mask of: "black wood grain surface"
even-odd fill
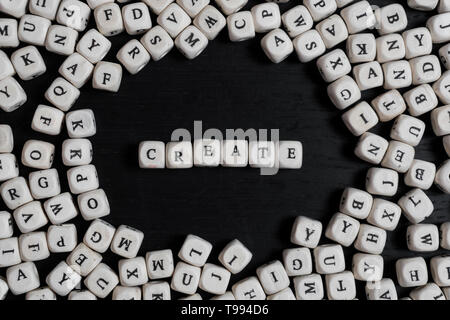
[[[106,191],[112,210],[106,220],[115,225],[126,224],[142,230],[145,236],[140,255],[150,250],[171,248],[176,255],[186,235],[191,233],[209,240],[215,246],[209,260],[216,264],[219,251],[231,240],[238,237],[253,253],[255,257],[244,271],[232,277],[232,282],[254,274],[257,266],[274,259],[281,259],[281,250],[295,246],[289,242],[291,227],[296,216],[303,215],[318,219],[326,226],[331,216],[338,210],[341,193],[346,186],[364,188],[365,175],[370,166],[357,158],[352,152],[357,141],[345,127],[340,118],[341,114],[328,99],[325,84],[319,75],[315,63],[301,64],[294,54],[278,65],[270,63],[260,47],[260,37],[241,43],[230,43],[225,29],[216,40],[210,42],[205,52],[193,61],[186,60],[176,49],[159,62],[151,62],[139,74],[132,76],[125,71],[119,93],[114,94],[93,90],[89,82],[81,91],[81,95],[73,109],[93,108],[99,130],[92,140],[94,148],[94,162],[99,174],[101,187]],[[169,141],[172,131],[178,128],[193,130],[194,120],[202,120],[204,129],[249,128],[279,129],[281,140],[301,140],[304,148],[304,162],[302,170],[284,170],[273,176],[261,176],[258,170],[249,168],[196,168],[185,170],[143,170],[138,167],[137,150],[139,142],[146,140]],[[51,137],[31,131],[30,125],[35,108],[40,102],[46,104],[43,94],[57,74],[57,70],[64,58],[40,49],[47,64],[48,72],[36,80],[25,82],[21,81],[28,95],[28,102],[18,110],[10,114],[0,113],[0,122],[13,126],[15,141],[14,152],[19,159],[23,143],[29,139],[40,139],[55,143],[57,153],[55,166],[59,171],[64,191],[68,190],[65,174],[60,155],[62,142],[67,136],[66,132],[57,137]],[[406,219],[402,218],[398,228],[388,234],[388,241],[383,254],[386,266],[385,276],[395,279],[395,260],[401,257],[416,255],[406,249]],[[433,136],[428,113],[420,118],[427,123],[425,138],[417,149],[417,158],[441,164],[446,158],[441,139]],[[434,202],[435,212],[426,222],[439,223],[449,220],[450,199],[433,187],[428,193]],[[53,254],[50,259],[36,263],[44,285],[46,274],[68,254]],[[110,38],[114,47],[105,60],[116,62],[115,55],[118,49],[131,38],[127,34],[123,34]],[[410,27],[423,26],[430,14],[408,11]],[[89,223],[78,216],[75,221],[80,242]],[[104,260],[116,270],[119,257],[109,252],[104,255]],[[377,126],[372,132],[382,133],[387,139],[392,123]],[[350,269],[352,254],[357,251],[350,247],[346,251],[346,269]],[[283,12],[300,2],[293,0],[280,6]],[[359,297],[364,297],[363,283],[358,281]],[[27,177],[30,170],[21,165],[20,174]],[[386,0],[370,1],[374,4],[385,5],[392,2]],[[409,189],[402,186],[395,200]],[[366,92],[368,100],[380,91]],[[250,0],[248,8],[258,2]],[[401,296],[408,292],[399,288]],[[7,208],[0,202],[0,211]],[[407,1],[400,1],[405,7]],[[323,237],[323,243],[330,242]],[[425,256],[435,256],[436,252]]]

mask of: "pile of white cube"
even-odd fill
[[[55,299],[59,296],[74,300],[93,300],[99,298],[161,300],[171,299],[171,290],[183,294],[186,299],[202,299],[203,292],[217,300],[348,300],[357,298],[356,281],[365,281],[366,298],[372,300],[411,299],[415,300],[450,299],[450,255],[436,255],[427,262],[420,254],[450,249],[450,222],[446,211],[440,225],[422,223],[434,212],[434,205],[426,193],[434,184],[448,196],[450,192],[450,159],[438,165],[415,157],[415,149],[421,142],[427,125],[417,117],[430,113],[433,134],[442,138],[445,151],[450,157],[450,0],[407,0],[412,9],[432,12],[425,26],[407,30],[408,21],[405,8],[397,3],[374,9],[368,1],[340,0],[306,0],[281,14],[277,1],[261,3],[246,11],[247,0],[215,0],[215,5],[208,0],[150,0],[122,5],[122,0],[87,0],[87,4],[77,0],[0,0],[0,12],[11,17],[0,19],[0,48],[15,48],[10,56],[0,49],[0,108],[6,112],[13,112],[28,100],[20,82],[35,79],[47,71],[41,48],[67,57],[59,69],[59,75],[44,94],[50,105],[39,105],[30,124],[34,131],[54,136],[60,134],[65,123],[69,138],[62,143],[62,158],[70,190],[62,191],[59,172],[52,167],[56,146],[46,141],[30,139],[23,145],[20,162],[24,166],[35,169],[27,178],[20,175],[18,162],[14,153],[13,128],[0,123],[0,197],[11,212],[0,211],[0,269],[6,268],[6,279],[0,278],[0,300],[10,293],[30,299]],[[367,172],[365,190],[349,187],[343,191],[338,210],[323,228],[322,222],[301,215],[295,219],[290,240],[296,246],[284,250],[279,259],[257,267],[256,275],[231,284],[231,276],[242,271],[252,259],[252,252],[236,238],[221,251],[216,264],[208,262],[213,244],[197,236],[188,234],[176,257],[171,249],[141,253],[144,233],[128,225],[114,226],[104,220],[111,212],[106,192],[101,188],[93,158],[93,146],[89,139],[97,132],[94,112],[90,109],[70,110],[80,96],[80,89],[90,80],[94,89],[118,92],[124,69],[130,74],[139,73],[149,62],[161,60],[174,46],[190,60],[199,56],[224,28],[228,29],[229,39],[233,42],[248,40],[263,32],[260,46],[273,63],[280,63],[295,51],[301,63],[315,61],[333,105],[343,111],[342,120],[353,135],[360,137],[354,155],[373,166]],[[302,145],[296,141],[264,142],[196,140],[192,142],[142,142],[139,149],[139,165],[143,168],[185,168],[195,166],[271,167],[278,161],[281,168],[299,169],[302,164]],[[389,232],[394,232],[402,216],[410,222],[405,235],[405,246],[416,254],[396,260],[396,278],[385,278],[383,255]],[[67,258],[55,266],[42,283],[35,262],[48,258],[53,253],[67,253]],[[110,37],[124,32],[141,38],[129,40],[116,54],[117,62],[103,61],[111,49]],[[370,132],[379,122],[393,122],[389,140]],[[76,226],[70,221],[79,215],[91,224],[80,242]],[[116,269],[102,262],[102,254],[109,250],[121,258]],[[383,87],[384,92],[371,101],[362,101],[362,91]],[[395,202],[388,200],[396,195],[401,178],[412,189]],[[201,157],[205,143],[217,149],[209,163]],[[268,162],[261,162],[258,156],[260,142],[271,151]],[[343,247],[356,248],[351,265],[346,265]],[[226,150],[231,150],[240,144],[244,157],[227,157]],[[412,289],[407,297],[398,297],[397,286]],[[97,28],[86,31],[92,10]],[[433,53],[433,46],[438,46],[439,57]],[[176,162],[180,154],[188,161]],[[298,157],[291,160],[291,148]],[[14,224],[21,233],[16,237]]]

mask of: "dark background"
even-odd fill
[[[146,235],[139,255],[151,250],[171,248],[176,256],[185,236],[190,233],[206,238],[215,246],[208,262],[218,263],[217,256],[224,246],[235,237],[241,240],[255,255],[245,271],[231,277],[231,284],[254,273],[257,267],[273,259],[282,259],[281,250],[294,246],[290,241],[291,227],[296,216],[303,215],[318,219],[326,226],[331,216],[338,210],[341,193],[347,185],[364,189],[366,171],[371,167],[352,154],[357,140],[346,128],[340,118],[340,113],[328,99],[326,89],[314,63],[300,64],[295,53],[278,65],[269,62],[258,43],[262,36],[240,43],[230,43],[226,28],[197,59],[188,61],[175,49],[159,62],[150,62],[139,74],[131,76],[125,70],[120,92],[116,94],[93,90],[89,82],[82,90],[80,98],[72,109],[93,108],[99,130],[91,140],[94,146],[94,164],[97,168],[101,186],[107,193],[112,210],[106,220],[115,225],[126,224],[142,230]],[[261,176],[256,168],[195,168],[187,170],[145,170],[139,168],[137,157],[138,143],[144,140],[169,141],[173,130],[184,127],[192,132],[194,120],[203,120],[203,129],[217,128],[223,131],[227,128],[280,129],[280,140],[301,140],[304,148],[304,162],[302,170],[284,170],[273,176]],[[68,190],[64,167],[60,158],[61,144],[67,136],[65,130],[57,138],[33,132],[30,126],[35,107],[40,103],[48,104],[43,94],[57,74],[57,70],[64,58],[40,49],[49,70],[34,81],[22,82],[28,96],[28,102],[18,110],[10,114],[0,113],[0,122],[13,126],[15,141],[14,152],[19,159],[23,143],[29,139],[41,139],[56,144],[55,166],[59,171],[64,192]],[[408,223],[403,217],[397,230],[389,233],[385,251],[385,276],[395,279],[395,262],[398,258],[416,255],[407,251],[405,234]],[[440,138],[433,137],[428,114],[420,118],[428,124],[422,144],[416,148],[416,158],[441,163],[447,158]],[[449,198],[434,187],[428,193],[435,204],[435,213],[425,222],[440,223],[449,220]],[[44,286],[46,274],[68,254],[52,254],[50,259],[36,263]],[[132,37],[124,33],[110,39],[114,46],[105,60],[116,62],[115,53]],[[431,13],[420,13],[408,10],[410,28],[424,25]],[[80,242],[89,224],[79,216],[72,222],[77,225]],[[103,260],[117,270],[118,256],[107,251]],[[388,138],[392,121],[372,130]],[[350,248],[346,250],[346,269],[351,269],[351,258],[356,249]],[[283,12],[300,2],[279,5]],[[27,177],[30,169],[20,166],[20,175]],[[360,299],[364,296],[364,284],[358,281]],[[386,5],[392,1],[372,0],[371,4]],[[365,93],[368,100],[376,96],[380,90]],[[402,186],[394,201],[409,189]],[[409,292],[399,288],[401,297]],[[258,2],[250,1],[245,10]],[[0,202],[0,211],[7,208]],[[92,15],[90,26],[95,26]],[[398,1],[405,6],[407,1]],[[424,256],[435,256],[436,252]],[[202,297],[210,296],[201,292]]]

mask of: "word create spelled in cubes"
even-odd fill
[[[295,141],[266,141],[260,140],[256,141],[238,140],[196,139],[193,143],[190,141],[173,141],[166,144],[159,141],[144,141],[140,143],[138,154],[140,168],[161,169],[165,168],[174,169],[182,169],[195,167],[217,167],[221,165],[225,167],[246,167],[249,163],[250,167],[264,169],[275,169],[270,171],[266,171],[265,174],[277,174],[278,168],[285,169],[300,169],[302,165],[302,155],[303,151],[301,142]]]

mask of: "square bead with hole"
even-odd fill
[[[283,265],[280,261],[276,260],[263,265],[257,268],[256,272],[260,282],[264,290],[267,295],[271,295],[281,291],[285,289],[289,286],[289,278]]]
[[[375,26],[376,22],[376,17],[374,13],[370,3],[367,1],[360,1],[347,7],[342,9],[340,13],[346,24],[349,32],[351,34],[359,33],[367,29],[371,29]]]
[[[450,134],[450,105],[445,106],[434,109],[431,113],[431,121],[433,130],[436,136],[442,136]]]
[[[84,236],[83,241],[88,247],[100,253],[104,253],[110,246],[112,240],[115,234],[116,228],[107,222],[100,219],[95,219],[90,225]]]
[[[450,70],[449,70],[445,72],[444,72],[440,79],[434,83],[432,87],[439,99],[443,104],[450,104]]]
[[[192,25],[190,25],[182,31],[176,38],[174,42],[176,46],[185,57],[189,59],[193,59],[199,56],[206,48],[208,44],[208,40],[206,37],[199,29]]]
[[[151,29],[142,37],[140,41],[150,54],[152,59],[155,61],[158,61],[163,58],[166,54],[170,52],[174,45],[174,42],[168,33],[161,27],[161,26],[157,25]]]
[[[80,88],[88,81],[92,74],[94,67],[88,60],[78,53],[73,53],[72,55],[68,56],[64,62],[61,65],[58,71],[64,78],[73,84],[76,88]]]
[[[406,102],[408,106],[409,113],[413,116],[419,116],[428,112],[434,109],[438,104],[438,99],[432,87],[428,84],[423,84],[412,89],[408,91],[403,95]]]
[[[233,294],[237,300],[265,300],[266,296],[262,287],[261,284],[256,277],[252,276],[244,279],[236,283],[232,286],[232,290]]]
[[[67,139],[63,142],[62,147],[62,159],[65,166],[77,166],[91,164],[93,156],[93,152],[92,143],[88,139],[84,139],[80,138],[81,139]]]
[[[385,155],[381,163],[383,167],[395,170],[400,173],[404,173],[408,171],[414,159],[415,153],[414,148],[410,145],[399,141],[391,140]]]
[[[296,296],[297,300],[322,300],[324,296],[324,290],[322,278],[319,274],[309,274],[311,275],[298,276],[293,279],[295,291]]]
[[[436,173],[436,167],[434,163],[422,160],[414,159],[413,163],[408,171],[405,175],[404,180],[405,184],[410,187],[419,188],[423,190],[428,190],[432,185],[434,181]]]
[[[406,51],[406,59],[410,59],[421,56],[430,54],[432,50],[433,45],[431,35],[428,29],[424,27],[420,27],[405,31],[402,35],[404,40]]]
[[[270,168],[274,167],[276,155],[275,144],[273,141],[266,141],[261,140],[257,141],[249,141],[249,165],[254,168]]]
[[[306,7],[302,5],[298,5],[283,13],[281,19],[286,31],[292,39],[293,38],[309,30],[313,27],[313,20],[311,15]]]
[[[173,274],[174,266],[173,254],[171,249],[162,250],[154,251],[147,252],[146,257],[147,271],[150,279],[160,279],[169,277]]]
[[[203,268],[202,271],[199,283],[199,288],[205,291],[216,295],[220,295],[225,294],[226,290],[228,286],[231,274],[228,270],[224,268],[210,263],[206,263]]]
[[[410,222],[416,224],[421,222],[431,215],[434,210],[434,206],[432,202],[429,198],[425,193],[425,192],[417,188],[410,191],[403,196],[399,199],[398,204],[402,209],[405,216]]]
[[[384,267],[384,261],[382,256],[373,254],[357,253],[353,255],[352,264],[352,271],[354,275],[356,280],[371,282],[381,281],[383,277]]]
[[[396,287],[392,279],[384,278],[379,281],[373,282],[367,282],[365,288],[366,296],[368,300],[398,300],[397,292]]]
[[[433,280],[437,285],[442,287],[446,287],[450,286],[450,256],[446,255],[442,255],[440,256],[436,256],[430,259],[430,268]]]
[[[411,67],[409,62],[405,60],[400,60],[398,61],[393,61],[385,63],[382,66],[384,74],[384,80],[385,78],[384,87],[386,89],[394,89],[405,88],[411,86],[412,82],[412,72]]]
[[[238,11],[247,4],[248,0],[217,0],[215,1],[225,15],[230,15]]]
[[[112,240],[111,245],[111,251],[125,258],[132,258],[136,257],[139,250],[143,241],[144,233],[136,229],[129,226],[124,225],[120,225],[117,229]]]
[[[292,291],[290,287],[284,289],[279,292],[269,296],[267,296],[267,300],[296,300],[296,298],[293,292]]]
[[[29,1],[29,6],[28,6],[30,13],[46,18],[50,20],[54,20],[61,0],[48,0],[44,1],[36,0],[33,0]]]
[[[16,177],[5,182],[0,185],[0,193],[5,205],[10,209],[13,210],[33,200],[26,180],[22,177]]]
[[[377,61],[383,63],[396,60],[400,60],[404,58],[406,53],[405,43],[401,35],[395,33],[379,37],[376,39],[377,57]]]
[[[399,32],[403,30],[407,27],[408,21],[407,15],[404,7],[400,4],[394,3],[375,10],[375,15],[377,18],[377,29],[380,35],[391,34],[389,33]]]
[[[393,170],[384,168],[378,168],[374,167],[369,169],[366,176],[366,190],[373,195],[392,196],[396,194],[398,186],[399,177],[397,172]]]
[[[135,74],[142,70],[148,63],[151,59],[149,54],[143,46],[138,40],[134,39],[126,43],[117,53],[116,57],[128,71],[131,74]]]
[[[231,273],[235,274],[241,272],[248,264],[251,260],[253,256],[249,249],[242,244],[239,240],[235,239],[227,244],[224,249],[220,252],[219,256],[219,260]]]
[[[358,219],[364,219],[368,216],[373,203],[373,199],[371,195],[365,191],[354,188],[346,188],[343,193],[341,198],[340,207],[340,211],[345,214],[347,214]]]
[[[294,49],[293,44],[288,35],[281,29],[275,29],[270,32],[263,37],[261,41],[261,45],[266,55],[272,62],[277,63],[281,62],[285,59],[292,53]]]
[[[336,107],[340,110],[346,109],[348,107],[361,99],[361,92],[357,84],[353,78],[349,76],[344,76],[339,79],[328,85],[327,90],[328,95],[330,99]]]
[[[356,238],[358,234],[360,223],[355,219],[345,214],[339,213],[335,213],[332,217],[329,222],[327,228],[325,232],[325,236],[330,239],[346,247],[350,246]]]
[[[0,154],[0,182],[6,181],[8,180],[19,176],[19,171],[17,162],[16,158],[13,154],[7,153],[3,153],[5,154]]]
[[[372,164],[380,164],[387,150],[389,144],[387,140],[380,136],[369,132],[366,132],[360,136],[359,140],[355,148],[354,152],[357,157],[363,160]]]
[[[19,49],[12,53],[11,57],[11,61],[16,71],[19,78],[25,81],[35,79],[47,71],[46,66],[44,61],[41,55],[36,47],[32,46],[27,46]]]
[[[84,281],[85,286],[96,296],[99,298],[104,298],[108,296],[119,283],[119,279],[116,273],[107,265],[103,263],[100,263],[87,277]]]
[[[174,0],[144,0],[144,1],[154,14],[159,15],[170,3],[174,2]]]
[[[171,289],[175,291],[189,295],[191,295],[195,293],[198,287],[199,281],[200,280],[201,268],[187,264],[183,262],[178,262],[175,268],[172,278],[171,285]]]
[[[190,25],[191,19],[187,13],[176,3],[172,3],[165,8],[157,18],[157,23],[166,30],[169,35],[173,38],[177,37],[186,27]]]
[[[12,237],[13,233],[13,224],[12,217],[10,213],[6,211],[0,211],[0,239],[4,239],[7,238]]]
[[[446,160],[440,167],[437,172],[436,174],[435,181],[436,186],[442,191],[448,194],[450,194],[450,161]]]
[[[61,24],[69,27],[81,32],[85,30],[87,26],[91,12],[91,11],[88,5],[80,1],[76,0],[63,0],[60,5],[56,15],[56,21]]]
[[[70,55],[74,53],[76,44],[78,39],[78,32],[73,29],[69,27],[57,25],[51,25],[48,31],[47,37],[45,41],[45,46],[48,51],[56,53],[62,55]]]
[[[356,289],[355,278],[352,272],[348,271],[343,272],[334,274],[327,274],[325,277],[326,286],[327,290],[327,296],[329,300],[353,300],[356,296]]]
[[[299,35],[293,40],[293,44],[298,57],[301,63],[306,63],[312,61],[320,56],[325,53],[326,49],[324,42],[318,31],[314,29],[305,32]]]
[[[64,116],[64,112],[56,108],[44,105],[38,105],[34,114],[31,125],[32,129],[35,131],[50,135],[57,135],[61,132]]]
[[[80,94],[79,90],[69,82],[63,78],[57,77],[50,86],[45,93],[45,98],[54,105],[54,106],[63,111],[67,111],[71,108],[78,98]]]
[[[38,140],[27,140],[23,146],[21,160],[22,164],[28,167],[39,169],[49,169],[53,165],[55,146],[52,144],[44,141]]]
[[[127,33],[131,35],[141,34],[148,30],[152,27],[152,23],[148,7],[145,3],[141,2],[130,4],[122,7],[122,16],[124,21],[124,25]]]
[[[71,168],[67,172],[67,177],[70,190],[73,194],[79,194],[94,190],[99,188],[99,183],[97,171],[94,165],[82,165],[84,166],[79,166]]]
[[[438,57],[434,55],[427,55],[412,59],[409,61],[412,70],[413,84],[417,85],[434,82],[438,80],[441,76],[441,69],[440,62]]]
[[[119,286],[115,287],[112,293],[112,300],[142,300],[142,291],[140,287],[132,287]]]
[[[221,162],[222,166],[227,167],[246,167],[248,164],[248,142],[245,140],[222,140],[222,158]]]
[[[68,296],[68,300],[79,300],[83,301],[92,300],[97,300],[97,297],[88,290],[73,290]]]
[[[428,280],[428,275],[427,266],[424,258],[420,257],[414,257],[412,258],[405,258],[397,260],[396,265],[396,271],[398,282],[401,287],[414,287],[421,286],[426,284]]]
[[[347,56],[343,50],[339,49],[336,49],[322,56],[318,59],[316,63],[320,73],[323,79],[327,82],[332,82],[343,76],[351,72],[351,66]]]
[[[400,115],[395,121],[392,127],[390,135],[391,138],[410,145],[416,147],[421,141],[425,131],[425,123],[421,120],[411,116],[405,115]]]
[[[179,142],[170,142],[166,144],[166,167],[172,169],[181,169],[192,168],[193,164],[193,149],[191,141],[181,141]]]
[[[193,145],[193,154],[194,158],[193,160],[195,166],[204,167],[215,167],[219,165],[221,160],[221,141],[217,139],[195,139]]]
[[[0,4],[0,12],[10,15],[16,18],[19,18],[25,14],[28,2],[27,0],[19,0],[15,1],[1,1]]]
[[[335,0],[304,0],[303,2],[304,6],[306,6],[310,13],[314,21],[317,22],[326,18],[332,14],[337,10],[337,5]]]
[[[70,220],[77,216],[78,212],[73,201],[72,197],[70,193],[66,192],[49,199],[43,204],[44,209],[48,218],[52,224],[61,224]]]
[[[185,240],[177,256],[184,261],[192,265],[200,267],[204,265],[206,262],[212,249],[212,245],[207,241],[197,236],[193,235],[188,235]]]
[[[119,260],[118,266],[119,272],[119,276],[120,282],[122,286],[130,287],[139,286],[144,284],[148,282],[148,278],[145,260],[144,257],[135,257],[135,258]]]
[[[283,169],[299,169],[302,167],[303,157],[303,148],[301,142],[297,141],[279,141],[276,146],[277,151],[275,165]]]
[[[253,6],[251,10],[252,15],[255,27],[255,31],[259,33],[265,33],[269,31],[280,27],[281,23],[281,16],[278,4],[270,2],[268,3],[264,3]]]
[[[11,237],[13,238],[8,238],[0,240],[0,267],[2,268],[12,266],[18,264],[22,262],[19,247],[19,243],[17,237]]]
[[[0,109],[6,112],[11,112],[17,109],[24,104],[27,100],[27,96],[25,92],[19,83],[12,77],[8,77],[0,81]]]
[[[66,252],[70,252],[76,247],[77,243],[77,232],[76,228],[74,224],[64,224],[62,225],[54,225],[50,226],[47,233],[47,237],[48,245],[50,252],[55,253]]]
[[[353,74],[356,81],[361,91],[371,89],[382,86],[384,81],[383,72],[380,64],[376,60],[371,62],[363,63],[355,66],[353,69]]]
[[[123,19],[120,7],[116,3],[112,2],[113,3],[106,3],[95,8],[94,12],[94,16],[96,23],[97,28],[99,32],[108,37],[116,35],[121,33],[124,29]]]
[[[42,287],[44,288],[39,288],[26,293],[25,298],[25,300],[38,301],[52,301],[57,300],[57,297],[55,293],[51,289],[47,287]]]
[[[407,244],[409,250],[416,252],[430,252],[438,250],[439,246],[439,231],[436,225],[430,224],[417,224],[408,226],[406,234]]]
[[[377,45],[376,40],[374,35],[370,33],[361,33],[355,34],[349,36],[346,42],[346,52],[351,63],[359,63],[374,61],[377,53]]]
[[[439,49],[439,56],[442,63],[447,70],[449,70],[450,68],[450,44],[447,44]]]
[[[385,230],[377,227],[366,224],[361,224],[359,232],[356,240],[354,245],[356,249],[362,252],[373,254],[380,254],[383,252],[386,242],[387,234]]]
[[[46,278],[46,282],[49,287],[57,294],[61,296],[66,296],[79,284],[81,280],[81,276],[77,273],[69,266],[63,261],[62,261],[50,272]]]
[[[377,115],[371,106],[367,102],[363,101],[358,104],[347,111],[342,115],[342,119],[347,127],[354,136],[359,136],[373,127],[377,124],[379,120]]]
[[[329,49],[334,47],[348,38],[348,32],[347,27],[343,19],[339,15],[335,14],[319,22],[315,28],[319,32],[326,47]]]
[[[11,153],[13,149],[14,145],[14,139],[12,130],[10,126],[5,124],[0,124],[0,152],[3,153]]]
[[[312,273],[313,266],[311,253],[309,248],[294,248],[288,249],[283,250],[283,264],[285,269],[288,276],[297,276],[306,275]]]
[[[94,69],[93,74],[92,86],[96,89],[103,90],[111,92],[118,92],[121,84],[122,76],[122,69],[121,65],[114,63],[101,61],[97,63]]]
[[[103,189],[97,189],[95,190],[80,194],[77,199],[79,209],[82,216],[86,221],[92,220],[106,216],[110,214],[110,208],[109,204],[108,199]]]
[[[19,46],[18,32],[18,23],[16,19],[0,18],[0,30],[3,32],[0,32],[0,47],[15,47]]]
[[[84,34],[78,42],[76,49],[76,51],[80,54],[90,62],[94,64],[102,60],[106,55],[109,51],[111,47],[111,43],[108,39],[95,29],[91,29]]]
[[[446,12],[430,17],[427,22],[426,26],[429,30],[431,34],[434,43],[442,43],[450,41],[450,35],[448,31],[450,27],[448,23],[450,16],[450,12]]]
[[[144,141],[139,144],[139,164],[140,168],[144,168],[159,169],[165,168],[165,146],[164,142],[156,141]]]
[[[343,250],[341,245],[335,244],[330,244],[328,245],[321,245],[316,247],[313,251],[316,271],[320,274],[329,274],[341,272],[345,270],[345,262]]]
[[[73,111],[66,114],[66,127],[70,138],[83,138],[90,137],[96,134],[96,123],[94,114],[91,109],[78,109],[80,110]]]
[[[31,193],[34,199],[44,199],[48,198],[53,197],[61,193],[61,189],[58,172],[56,169],[46,169],[48,170],[37,171],[31,172],[29,176],[29,184]]]
[[[25,15],[21,17],[18,27],[18,36],[20,41],[30,44],[40,46],[44,46],[48,30],[51,25],[51,20],[38,16],[29,14],[25,14]]]
[[[152,281],[145,284],[142,288],[143,300],[171,300],[170,286],[167,282],[161,281]]]
[[[102,260],[102,256],[88,247],[84,243],[80,243],[70,254],[67,258],[66,262],[73,270],[79,274],[84,277],[88,275]]]
[[[250,11],[242,11],[233,14],[227,17],[227,24],[229,37],[232,42],[238,42],[250,39],[255,37],[255,28],[252,15]]]
[[[191,18],[195,18],[209,3],[211,1],[207,0],[194,0],[196,1],[188,0],[176,0],[177,4],[181,6]]]
[[[40,283],[38,271],[35,264],[32,262],[26,262],[7,268],[6,273],[7,283],[12,294],[16,295],[20,295],[33,290],[39,287]]]
[[[442,290],[437,284],[433,283],[429,283],[425,285],[415,289],[410,292],[410,298],[413,300],[446,300],[446,298]]]
[[[8,56],[4,51],[0,50],[0,65],[1,69],[0,74],[0,80],[2,80],[8,77],[16,75],[15,74],[15,70]]]
[[[320,240],[322,232],[322,224],[320,221],[309,218],[305,216],[298,216],[295,221],[292,228],[291,235],[291,242],[295,244],[313,249],[317,246]]]

